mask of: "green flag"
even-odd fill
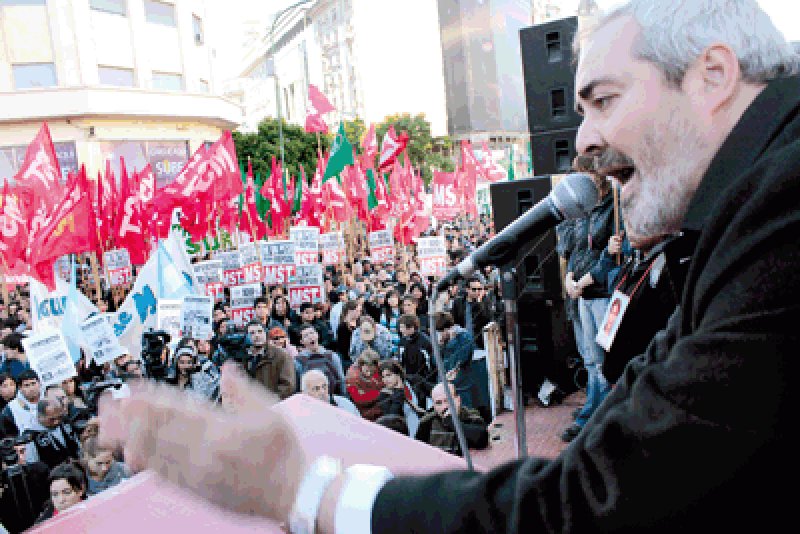
[[[240,174],[243,185],[243,190],[246,190],[247,183],[247,179],[246,172],[243,165],[240,163]],[[244,202],[244,192],[239,195],[238,214],[240,219],[242,215],[243,206]]]
[[[514,181],[515,179],[514,153],[514,148],[512,144],[510,154],[509,164],[507,172],[507,181]]]
[[[301,172],[296,178],[295,192],[292,209],[292,213],[295,214],[300,211],[302,206],[302,202],[303,188],[307,186],[305,182],[303,169],[301,164]]]
[[[532,141],[529,140],[528,145],[528,174],[533,177],[533,170],[532,149]]]
[[[261,178],[260,174],[256,174],[254,181],[255,183],[255,200],[257,212],[263,221],[269,209],[269,202],[266,198],[261,195],[260,191],[265,181]]]
[[[329,179],[340,174],[346,165],[353,165],[354,163],[352,146],[346,137],[343,123],[340,123],[340,128],[334,140],[330,155],[322,181],[323,183]]]
[[[375,209],[378,205],[376,194],[376,189],[377,185],[375,181],[375,177],[373,169],[367,169],[366,171],[368,190],[368,209],[371,210]]]

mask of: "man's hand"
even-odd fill
[[[573,299],[577,299],[581,296],[582,290],[575,281],[572,272],[568,272],[565,281],[565,288],[569,297]]]
[[[133,395],[126,400],[100,402],[100,438],[102,442],[114,446],[124,444],[126,460],[134,471],[152,469],[171,482],[191,491],[225,509],[286,521],[305,470],[307,462],[297,437],[282,416],[266,408],[279,400],[253,384],[235,366],[223,366],[221,388],[228,407],[227,412],[209,404],[191,399],[184,393],[159,384],[143,383],[132,385]]]
[[[620,254],[622,249],[622,244],[624,233],[625,232],[609,237],[608,250],[609,254],[613,255]]]
[[[451,382],[455,380],[458,375],[459,370],[457,369],[452,369],[446,373],[446,378],[448,382]]]

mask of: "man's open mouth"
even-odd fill
[[[598,169],[599,174],[606,176],[610,176],[616,179],[621,185],[625,185],[634,173],[636,169],[631,165],[616,165]]]

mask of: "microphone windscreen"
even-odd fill
[[[594,182],[588,174],[582,173],[574,173],[566,176],[555,186],[550,194],[550,198],[558,211],[565,219],[577,219],[585,216],[593,209],[597,202],[599,194]]]

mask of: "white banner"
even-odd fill
[[[417,256],[419,261],[420,273],[423,276],[443,277],[447,271],[447,251],[444,236],[435,236],[433,237],[419,237],[417,240]]]
[[[22,340],[25,353],[32,368],[38,375],[43,388],[52,384],[59,384],[65,380],[77,375],[76,371],[63,335],[57,331],[44,331],[32,335]]]
[[[230,289],[231,317],[231,321],[238,326],[242,327],[255,317],[255,299],[262,296],[262,284],[249,284],[232,287]]]
[[[89,354],[96,364],[101,365],[112,361],[118,357],[126,353],[125,349],[120,345],[111,325],[107,319],[101,315],[97,315],[89,318],[80,325],[80,329],[89,350]]]
[[[158,299],[157,308],[156,330],[163,330],[167,332],[173,340],[177,339],[181,337],[181,320],[182,300],[178,299]]]
[[[207,296],[187,296],[183,298],[182,306],[180,327],[183,335],[195,339],[210,340],[213,335],[212,320],[212,314],[213,302],[211,297]]]
[[[346,248],[342,232],[330,232],[320,235],[319,247],[322,253],[322,261],[323,265],[337,265],[346,261]]]
[[[319,249],[320,231],[318,227],[302,226],[294,226],[290,228],[290,240],[295,244],[295,265],[311,265],[319,263]]]
[[[241,257],[243,282],[248,284],[253,283],[261,283],[264,278],[261,257],[261,243],[252,243],[240,245],[239,250]]]
[[[261,242],[262,252],[262,258],[264,269],[264,283],[268,285],[288,285],[290,278],[295,274],[295,265],[294,242],[287,240],[280,240],[276,241]]]
[[[291,307],[299,307],[303,302],[315,303],[325,301],[324,280],[324,267],[320,264],[314,265],[297,265],[295,276],[291,279],[289,287],[289,299]]]
[[[204,289],[205,295],[210,296],[216,300],[222,300],[224,294],[223,271],[222,262],[219,260],[207,260],[192,265],[196,281],[199,286]]]
[[[388,230],[380,230],[378,231],[369,232],[368,239],[371,257],[373,263],[383,263],[389,260],[394,260],[394,245],[392,233]]]
[[[106,272],[106,276],[110,287],[124,286],[132,282],[132,267],[128,249],[115,249],[107,251],[103,254],[103,260]]]
[[[242,264],[242,259],[239,251],[224,251],[215,253],[214,258],[222,262],[223,276],[223,282],[226,287],[231,287],[239,284],[243,281]]]

